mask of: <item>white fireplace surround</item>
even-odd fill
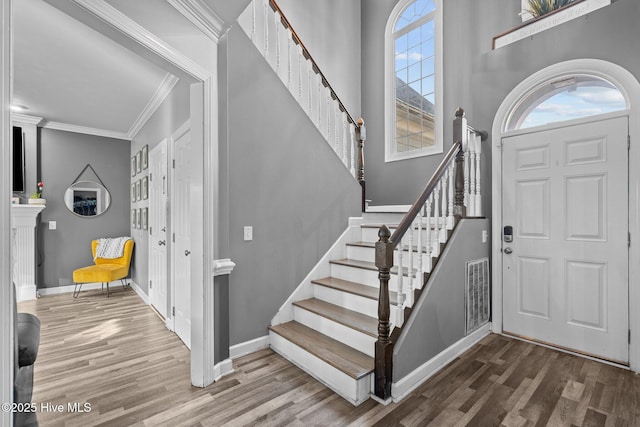
[[[13,264],[14,268],[13,272],[13,276],[16,288],[16,297],[18,301],[32,300],[36,298],[36,228],[38,216],[45,206],[41,205],[14,204],[11,209],[12,215],[12,242]]]

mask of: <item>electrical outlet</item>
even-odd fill
[[[49,230],[56,230],[57,226],[57,222],[55,221],[49,221]]]
[[[244,226],[244,241],[252,241],[253,237],[253,227],[251,226]]]
[[[488,231],[486,230],[482,230],[482,243],[486,243],[488,239]]]

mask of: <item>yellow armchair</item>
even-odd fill
[[[106,258],[96,258],[96,252],[99,240],[94,240],[91,242],[92,254],[95,261],[95,265],[80,268],[73,271],[73,280],[75,284],[73,295],[74,299],[78,296],[84,283],[102,283],[103,287],[106,282],[107,288],[107,295],[109,298],[109,283],[116,280],[120,280],[124,288],[125,286],[123,279],[127,277],[129,272],[130,263],[134,245],[134,241],[131,239],[125,242],[123,256],[119,258],[110,259]]]

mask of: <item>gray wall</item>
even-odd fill
[[[189,84],[184,81],[180,81],[161,105],[134,138],[131,143],[130,157],[134,156],[144,145],[148,145],[148,152],[165,138],[167,138],[184,123],[189,120]],[[148,230],[132,229],[130,232],[135,241],[134,255],[137,261],[131,273],[135,283],[148,295],[148,273],[149,239]],[[149,199],[130,203],[132,209],[144,208],[149,206]],[[130,179],[132,184],[149,174],[148,168]],[[166,302],[170,303],[170,291]]]
[[[129,159],[130,147],[128,141],[47,129],[41,129],[39,139],[40,165],[40,177],[44,184],[43,197],[47,199],[47,204],[40,216],[39,230],[38,277],[38,288],[47,288],[73,284],[72,273],[74,269],[93,264],[90,241],[102,237],[116,237],[129,235]],[[68,210],[63,199],[65,191],[89,162],[111,194],[111,204],[105,213],[96,217],[79,217]],[[91,171],[87,170],[83,173],[81,180],[99,181]],[[49,230],[48,221],[57,221],[57,230]]]
[[[291,24],[350,113],[356,119],[360,116],[361,106],[361,78],[360,74],[361,66],[360,46],[361,42],[361,27],[360,16],[361,0],[279,0],[278,3]]]
[[[490,126],[477,120],[478,110],[484,108],[483,103],[473,104],[476,98],[476,88],[473,84],[471,65],[478,56],[490,50],[492,37],[520,24],[520,2],[499,0],[444,0],[443,18],[444,22],[443,46],[444,90],[443,102],[444,138],[444,154],[386,163],[384,159],[384,140],[385,136],[384,117],[384,33],[388,17],[398,1],[387,0],[368,3],[362,10],[362,96],[363,116],[367,125],[367,142],[365,146],[367,195],[374,205],[413,203],[424,188],[428,179],[452,144],[452,122],[456,108],[460,106],[466,110],[470,124],[479,129],[490,130]]]
[[[229,311],[230,345],[236,344],[267,335],[268,324],[281,305],[347,226],[349,216],[359,216],[360,188],[291,95],[242,31],[235,26],[230,32],[219,59],[221,63],[221,87],[228,89],[226,112],[221,115],[226,122],[220,144],[228,175],[221,178],[221,186],[228,189],[228,226],[226,230],[230,258],[237,264],[229,279]],[[243,241],[243,226],[253,226],[253,241]]]
[[[412,315],[406,323],[394,349],[393,364],[393,381],[397,382],[417,368],[465,336],[465,263],[490,256],[490,242],[482,243],[482,230],[488,230],[489,219],[464,219],[458,225],[454,233],[448,242],[444,252],[432,274],[428,285],[414,305]]]

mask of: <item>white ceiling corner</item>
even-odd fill
[[[170,73],[167,73],[164,79],[154,94],[129,130],[127,135],[130,140],[134,138],[155,112],[169,95],[179,80],[178,78]]]
[[[223,19],[216,14],[207,4],[200,0],[167,0],[171,5],[190,21],[199,29],[212,40],[217,43],[222,36],[228,31],[229,26],[224,23]]]

